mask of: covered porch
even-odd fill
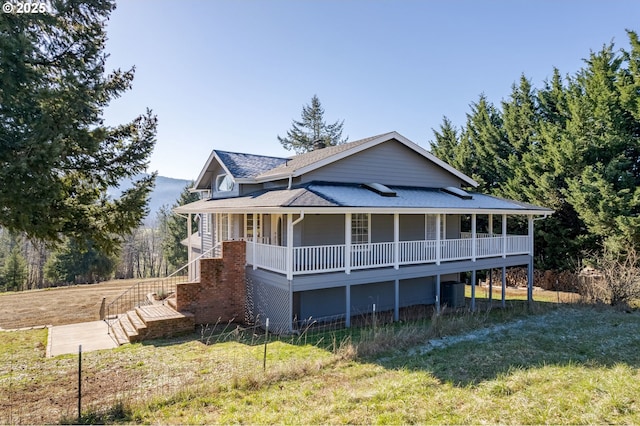
[[[284,238],[266,238],[262,236],[258,225],[263,222],[258,213],[247,214],[244,223],[252,225],[254,229],[245,229],[242,239],[247,241],[246,263],[254,269],[261,269],[285,275],[290,281],[295,276],[335,272],[349,273],[356,270],[392,267],[396,270],[406,265],[436,264],[459,261],[474,261],[487,258],[503,258],[516,255],[533,255],[533,215],[527,215],[527,234],[507,233],[508,220],[506,212],[498,216],[500,232],[494,232],[494,213],[473,213],[469,215],[470,230],[461,232],[459,224],[449,228],[449,233],[445,231],[447,222],[460,221],[460,214],[424,214],[424,228],[408,232],[401,232],[402,216],[409,214],[413,220],[417,214],[395,212],[386,216],[392,216],[392,232],[388,232],[388,241],[372,241],[371,234],[375,230],[369,229],[364,242],[354,240],[359,236],[354,230],[354,215],[363,213],[344,213],[343,244],[304,245],[296,227],[305,220],[305,211],[298,214],[289,213],[282,216]],[[478,232],[478,216],[483,216],[483,232]]]

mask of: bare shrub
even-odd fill
[[[630,248],[624,255],[617,255],[607,249],[597,261],[594,269],[585,269],[580,273],[579,293],[586,301],[607,304],[614,306],[627,306],[635,299],[640,298],[640,256],[634,248]]]

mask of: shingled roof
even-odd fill
[[[224,151],[218,150],[214,150],[224,165],[235,178],[254,178],[260,174],[273,169],[287,162],[287,158],[276,157]]]
[[[394,186],[389,187],[396,195],[392,197],[383,196],[359,184],[342,184],[326,182],[312,182],[307,184],[289,189],[262,190],[240,197],[202,200],[176,208],[174,211],[181,213],[192,213],[226,211],[239,212],[262,211],[273,211],[273,209],[290,208],[303,209],[316,212],[331,212],[326,207],[355,209],[362,208],[392,211],[412,210],[427,211],[443,211],[474,212],[481,211],[495,213],[506,212],[520,214],[552,214],[552,210],[542,207],[477,193],[470,193],[471,197],[464,199],[437,188],[429,188]]]

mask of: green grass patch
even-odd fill
[[[461,312],[410,323],[377,324],[357,329],[311,333],[304,336],[276,336],[267,345],[266,369],[263,369],[264,343],[258,336],[238,335],[205,344],[198,334],[86,354],[87,406],[84,422],[188,424],[216,423],[289,424],[509,423],[528,424],[640,423],[640,313],[576,305],[536,304],[533,310],[515,302],[510,308],[473,313]],[[19,396],[14,385],[12,399],[29,402],[29,395],[42,395],[31,404],[39,410],[51,409],[46,399],[63,391],[62,373],[73,371],[74,358],[39,359],[37,371],[58,377],[58,382],[27,386]],[[22,343],[14,342],[14,358],[28,352],[43,338],[36,332],[23,332]],[[24,417],[17,422],[48,423],[66,419],[72,422],[73,416],[52,418]],[[74,393],[71,381],[66,393]],[[66,402],[73,407],[73,397]]]

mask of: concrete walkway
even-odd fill
[[[49,327],[47,351],[46,353],[47,357],[52,357],[64,354],[77,354],[79,349],[79,345],[82,345],[82,351],[85,352],[103,349],[110,349],[118,346],[108,333],[108,325],[103,321],[90,322]]]

